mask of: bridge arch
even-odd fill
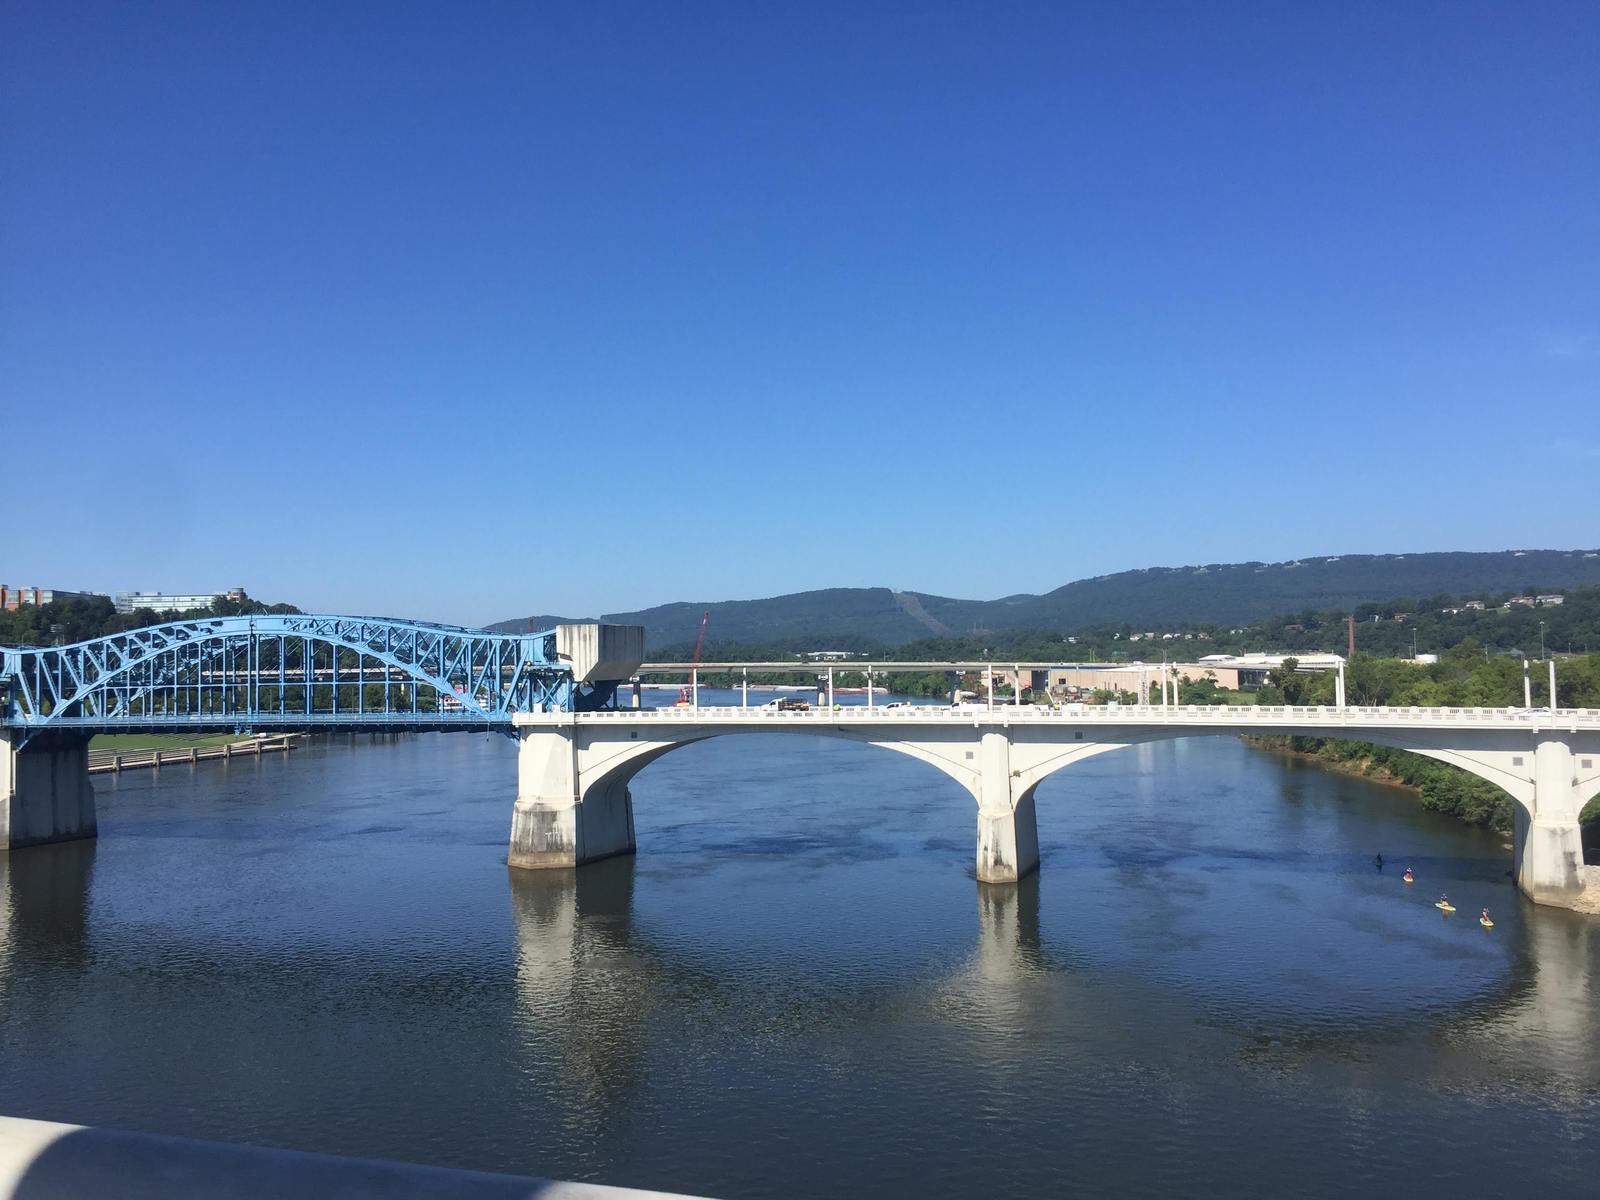
[[[403,722],[424,715],[435,723],[509,723],[510,713],[569,700],[571,673],[554,659],[552,633],[508,635],[433,624],[385,619],[297,614],[260,614],[169,622],[60,647],[23,647],[0,650],[0,680],[4,680],[4,718],[26,732],[86,726],[172,724],[224,728]],[[356,687],[357,712],[340,711],[340,687]],[[365,702],[368,687],[382,687],[383,702],[373,709]],[[396,686],[410,704],[392,702]]]
[[[807,733],[882,747],[929,764],[957,782],[981,804],[983,793],[978,744],[970,727],[933,731],[930,737],[913,741],[892,736],[892,731],[869,731],[819,725],[814,727],[768,726],[755,721],[735,726],[705,727],[686,722],[643,729],[599,722],[592,724],[540,724],[519,731],[518,790],[508,861],[515,867],[571,867],[635,849],[630,784],[640,771],[678,748],[724,736],[762,732]]]
[[[828,726],[804,729],[769,729],[754,727],[697,730],[689,735],[659,740],[600,743],[584,764],[583,789],[627,787],[642,770],[672,751],[721,737],[778,732],[799,733],[881,747],[930,765],[962,786],[974,799],[980,799],[981,777],[973,739],[957,737],[911,742],[893,738],[874,737],[864,731]]]
[[[1525,747],[1518,749],[1488,748],[1477,751],[1440,746],[1435,739],[1409,733],[1362,730],[1355,736],[1343,736],[1338,739],[1408,751],[1459,768],[1504,790],[1520,809],[1531,815],[1534,798],[1533,753]],[[1019,790],[1031,793],[1047,778],[1081,761],[1137,745],[1195,737],[1237,736],[1247,730],[1178,728],[1153,728],[1110,739],[1051,747],[1035,754],[1021,753],[1028,763],[1016,771]],[[1268,734],[1295,736],[1289,731],[1263,731]],[[1025,742],[1013,747],[1015,757]]]
[[[1582,890],[1582,859],[1575,796],[1600,788],[1600,739],[1593,731],[1574,734],[1499,721],[1441,726],[1398,710],[1389,728],[1370,728],[1377,722],[1297,723],[1292,709],[1214,725],[1161,719],[1155,712],[1132,712],[1122,721],[1024,718],[1010,721],[1005,714],[828,720],[828,713],[791,721],[730,709],[709,714],[611,714],[552,725],[535,716],[522,732],[517,815],[513,822],[512,865],[567,866],[634,849],[629,783],[640,770],[678,746],[735,733],[793,731],[877,745],[928,763],[963,786],[977,803],[977,875],[986,882],[1012,882],[1038,867],[1035,793],[1041,781],[1079,762],[1129,746],[1184,737],[1247,733],[1285,736],[1311,732],[1406,750],[1466,770],[1504,790],[1513,798],[1515,856],[1518,880],[1530,894]]]

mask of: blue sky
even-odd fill
[[[0,398],[9,515],[0,534],[0,580],[14,584],[179,591],[235,585],[310,608],[475,622],[861,584],[988,598],[1130,567],[1327,553],[1593,546],[1600,542],[1600,10],[1591,3],[1153,4],[83,4],[10,2],[0,21]]]

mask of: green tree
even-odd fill
[[[1305,690],[1305,681],[1297,674],[1298,658],[1288,657],[1268,672],[1268,685],[1280,697],[1283,704],[1297,705],[1302,704]]]

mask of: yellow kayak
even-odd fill
[[[1486,929],[1493,928],[1495,923],[1491,920],[1486,918],[1480,917],[1479,924]]]
[[[1445,912],[1456,912],[1456,906],[1441,902],[1436,902],[1435,907]]]

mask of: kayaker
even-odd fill
[[[1407,867],[1403,875],[1403,880],[1408,883],[1414,882],[1414,875],[1411,868]]]

